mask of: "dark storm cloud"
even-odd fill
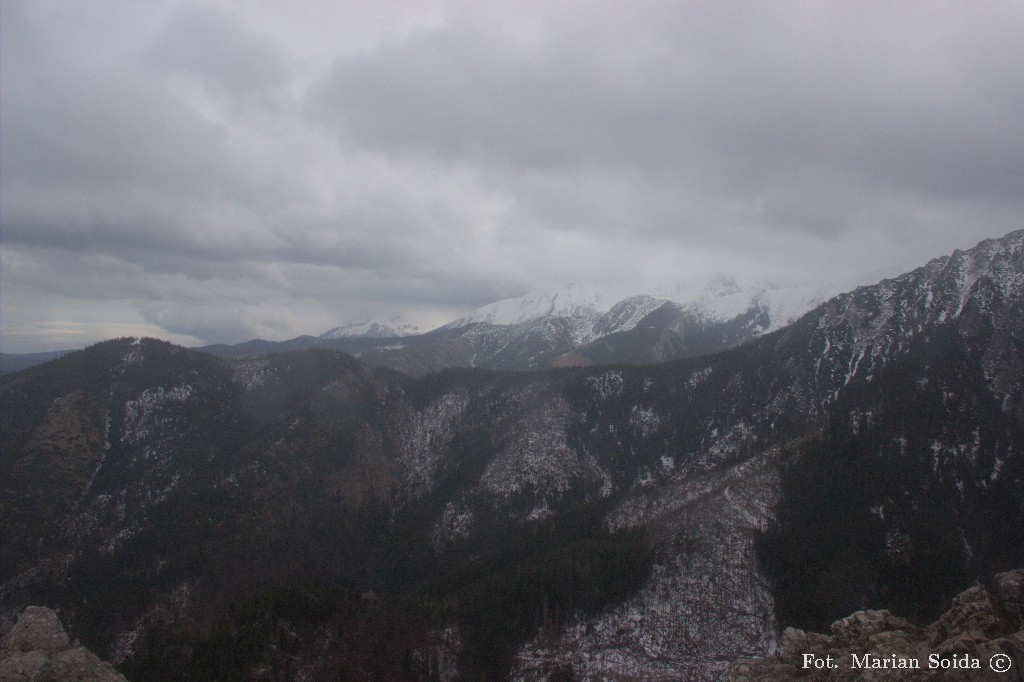
[[[348,318],[401,313],[428,327],[491,300],[573,280],[651,283],[724,271],[798,280],[896,265],[910,267],[931,257],[1019,227],[1024,207],[1024,51],[1024,6],[1014,2],[630,2],[303,4],[217,0],[88,3],[9,0],[0,11],[2,295],[4,349],[89,330],[158,329],[199,342],[314,333]]]

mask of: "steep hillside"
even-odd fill
[[[1024,513],[1024,233],[1018,232],[831,300],[790,326],[725,353],[649,366],[614,365],[529,373],[453,370],[416,379],[365,365],[337,351],[313,350],[228,361],[150,340],[109,341],[0,382],[0,522],[5,540],[0,566],[0,608],[37,603],[60,606],[73,635],[138,679],[273,679],[280,674],[359,679],[370,673],[394,679],[545,679],[550,675],[706,680],[738,656],[764,655],[774,643],[778,624],[810,627],[867,605],[929,618],[964,580],[1024,564],[1022,533]]]

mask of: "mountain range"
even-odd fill
[[[664,679],[713,679],[734,658],[764,656],[784,626],[820,631],[835,619],[862,608],[887,608],[924,623],[938,616],[964,585],[1024,564],[1024,230],[933,261],[909,273],[829,298],[798,317],[809,296],[712,292],[699,307],[647,296],[598,301],[583,290],[495,304],[433,332],[387,341],[342,339],[360,358],[329,347],[213,355],[149,339],[111,340],[0,379],[0,613],[39,603],[58,608],[69,632],[132,679]]]
[[[421,333],[418,327],[405,322],[396,316],[385,321],[370,319],[364,319],[334,327],[320,335],[318,338],[327,340],[349,338],[396,338],[414,335]]]
[[[753,281],[739,283],[735,277],[720,274],[699,286],[674,289],[670,294],[623,294],[607,287],[570,284],[558,289],[494,302],[427,333],[396,316],[386,319],[365,318],[334,327],[317,336],[306,335],[280,342],[255,339],[239,344],[213,344],[198,349],[224,357],[244,357],[312,348],[328,348],[345,351],[374,366],[384,366],[417,375],[450,367],[478,367],[496,369],[530,369],[621,362],[634,363],[655,362],[710,353],[726,349],[787,325],[832,296],[855,288],[864,278],[849,278],[825,284],[789,286]],[[0,373],[17,371],[69,352],[0,355]]]
[[[200,349],[223,357],[241,357],[317,347],[347,351],[368,365],[387,367],[417,376],[449,367],[472,367],[519,370],[626,362],[636,364],[697,356],[727,349],[789,324],[827,299],[855,286],[852,281],[810,286],[785,287],[757,282],[743,283],[721,274],[704,285],[665,296],[621,294],[604,287],[575,285],[492,303],[430,332],[418,333],[397,317],[385,322],[366,320],[333,328],[317,337],[305,336],[283,342],[250,341],[242,344],[206,346]]]

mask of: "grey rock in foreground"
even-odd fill
[[[833,623],[831,636],[787,628],[774,655],[756,659],[740,659],[730,664],[722,678],[727,681],[832,680],[997,680],[1007,682],[1024,680],[1024,569],[998,574],[988,589],[976,585],[954,598],[952,607],[931,625],[921,629],[887,611],[860,611]]]
[[[102,661],[83,646],[71,642],[54,611],[45,607],[30,606],[19,616],[16,624],[0,640],[0,682],[128,682],[110,664]]]

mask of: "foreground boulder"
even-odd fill
[[[997,680],[1005,682],[1024,681],[1024,569],[998,574],[989,587],[972,587],[955,597],[951,608],[929,626],[920,628],[886,611],[860,611],[833,623],[831,636],[786,628],[775,654],[757,659],[740,659],[730,664],[722,678],[727,681],[832,680]]]
[[[128,682],[125,678],[108,663],[102,661],[83,646],[71,642],[54,611],[48,608],[29,606],[18,618],[17,622],[0,640],[0,682]]]

